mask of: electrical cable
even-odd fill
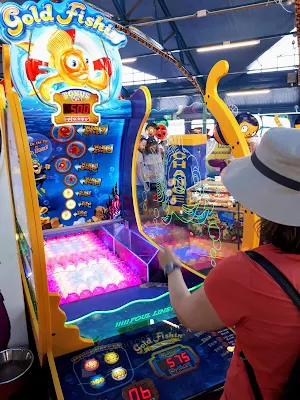
[[[283,0],[275,0],[276,4],[280,5],[284,11],[286,11],[287,13],[291,13],[293,12],[285,8],[285,6],[283,4]]]

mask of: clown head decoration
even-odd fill
[[[236,116],[236,119],[240,127],[242,133],[247,141],[248,142],[249,142],[251,138],[256,136],[259,129],[259,123],[257,119],[252,115],[248,113],[243,113]]]
[[[157,128],[157,124],[155,123],[151,123],[146,126],[146,128],[145,132],[148,137],[154,137],[156,133]]]
[[[158,125],[155,133],[155,137],[160,141],[164,141],[166,139],[167,133],[167,127],[165,125],[159,124],[161,125]]]

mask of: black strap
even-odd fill
[[[290,298],[299,310],[300,312],[300,295],[298,292],[285,276],[278,268],[262,255],[254,251],[249,251],[245,253],[253,260],[261,266],[278,284],[285,292]],[[245,368],[256,400],[264,400],[256,378],[254,370],[251,365],[246,358],[242,350],[240,352],[240,357],[244,362]]]
[[[296,191],[300,191],[300,182],[294,180],[286,177],[282,175],[271,169],[262,162],[260,161],[255,152],[251,155],[251,159],[252,163],[257,170],[265,176],[271,180],[285,187]]]
[[[242,350],[240,352],[240,357],[243,361],[245,366],[249,381],[252,388],[253,393],[255,398],[255,400],[263,400],[263,397],[261,392],[256,378],[255,373],[251,365],[246,358]]]

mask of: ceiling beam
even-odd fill
[[[291,88],[291,85],[287,83],[287,76],[289,71],[276,71],[272,72],[268,72],[255,74],[244,74],[226,83],[220,82],[218,89],[219,93],[225,93],[228,91],[241,91],[259,89],[272,89]],[[148,85],[151,91],[152,97],[160,97],[184,95],[191,95],[197,93],[197,89],[190,84],[187,80],[175,83],[169,82]],[[125,86],[129,92],[134,92],[139,85],[135,86]]]
[[[161,28],[161,26],[159,25],[157,25],[157,29],[158,39],[159,43],[164,47],[165,41],[163,39]],[[155,0],[153,0],[153,4],[154,8],[155,18],[159,18],[159,11],[157,5],[157,1]]]
[[[131,24],[133,26],[139,26],[139,27],[170,22],[195,18],[200,18],[230,12],[239,11],[247,9],[251,9],[259,7],[264,7],[278,4],[278,0],[262,0],[246,4],[242,4],[231,7],[226,7],[209,10],[201,9],[196,12],[195,13],[181,16],[172,17],[171,14],[166,16],[165,18],[157,18],[151,21],[139,22]],[[282,4],[288,4],[288,0],[282,0]]]
[[[280,38],[287,36],[296,35],[296,32],[289,32],[287,33],[280,33],[272,35],[250,38],[245,39],[245,41],[255,40],[259,40],[261,41],[266,40],[270,40]],[[167,51],[173,54],[174,54],[182,52],[186,52],[195,51],[199,48],[203,47],[203,44],[200,45],[183,48],[178,48],[170,49]],[[135,55],[136,58],[141,58],[153,56],[157,56],[157,54],[155,53],[143,53],[145,54]],[[209,44],[205,44],[205,47],[217,45],[220,45],[220,43],[207,43]],[[170,37],[175,35],[175,34],[174,30],[173,33],[167,37],[165,41],[169,40],[169,36],[171,36]]]
[[[112,1],[117,12],[118,16],[121,21],[125,21],[129,20],[127,18],[126,12],[125,1],[123,0],[112,0]]]
[[[141,4],[142,0],[137,0],[130,10],[127,13],[127,17],[130,17],[133,12],[137,9],[140,4]],[[157,18],[156,16],[155,18]]]
[[[186,42],[185,41],[180,31],[175,22],[170,22],[170,25],[175,34],[175,35],[179,48],[187,48]],[[194,71],[194,74],[199,75],[201,74],[195,61],[192,55],[189,51],[186,51],[186,56],[191,66]],[[162,10],[166,17],[170,17],[171,15],[167,5],[166,6],[165,0],[157,0]],[[198,81],[203,88],[205,84],[202,78],[201,77]]]

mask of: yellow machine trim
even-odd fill
[[[36,187],[31,165],[32,165],[28,142],[26,129],[21,106],[17,93],[13,92],[10,77],[10,55],[8,45],[3,45],[3,62],[5,85],[9,108],[12,116],[13,130],[19,133],[15,137],[20,163],[21,175],[24,192],[30,242],[33,250],[32,253],[33,271],[35,284],[38,318],[36,318],[30,293],[24,271],[21,272],[26,299],[30,312],[33,329],[40,360],[42,364],[45,362],[47,353],[52,350],[55,357],[92,346],[95,342],[80,337],[79,329],[76,327],[65,326],[66,316],[59,307],[60,298],[58,294],[53,294],[48,292],[48,284],[47,280],[43,233],[41,228],[39,208],[36,192]]]
[[[207,143],[207,136],[203,134],[197,134],[199,135],[193,134],[187,134],[185,135],[173,135],[168,138],[168,142],[171,146],[172,145],[195,146],[205,144]]]
[[[94,341],[86,339],[80,337],[80,329],[76,326],[65,326],[66,318],[66,314],[59,308],[60,296],[55,293],[49,293],[51,322],[51,326],[52,346],[52,350],[54,357],[56,357],[67,354],[72,352],[90,347],[94,345]]]
[[[52,378],[57,400],[63,400],[64,398],[60,383],[56,367],[53,354],[52,352],[48,352],[47,354],[48,362]]]
[[[146,110],[145,115],[138,131],[135,143],[134,148],[132,163],[132,178],[131,176],[132,184],[132,193],[134,209],[137,225],[139,232],[154,246],[158,249],[162,249],[159,245],[143,231],[143,229],[140,217],[137,197],[136,186],[136,163],[139,143],[143,128],[149,117],[152,107],[152,101],[150,92],[148,88],[144,86],[140,88],[144,93],[146,101]],[[202,274],[183,263],[182,262],[182,266],[189,271],[202,278],[203,280],[206,276]],[[199,136],[197,135],[188,135],[191,136]]]
[[[18,263],[22,280],[25,296],[27,300],[29,315],[33,331],[33,334],[37,344],[39,340],[39,328],[36,315],[32,301],[27,284],[25,286],[23,281],[26,281],[23,267],[19,252],[18,253]],[[4,155],[4,162],[9,175],[10,173],[8,162],[8,150],[6,132],[6,124],[4,115],[4,111],[6,104],[6,100],[3,86],[1,84],[0,89],[0,122],[2,134],[3,147]],[[10,192],[10,202],[13,210],[12,188],[10,178],[8,182]],[[17,233],[15,219],[13,215],[13,219],[14,231],[17,239],[16,231]],[[18,243],[15,244],[18,250]]]
[[[32,251],[32,265],[35,284],[35,292],[37,305],[38,329],[38,334],[34,335],[38,338],[37,347],[41,364],[46,360],[46,355],[51,346],[50,325],[49,315],[50,311],[47,293],[48,289],[44,251],[43,238],[39,216],[39,209],[35,183],[31,165],[31,161],[25,124],[22,111],[17,93],[13,91],[11,82],[10,71],[10,49],[8,45],[2,45],[4,79],[8,105],[11,115],[12,123],[19,159],[24,196],[26,208],[26,213],[28,224],[28,229]],[[24,274],[22,274],[24,288],[27,285],[25,292],[27,302],[30,308],[31,299],[28,299],[29,289]],[[37,326],[32,328],[36,331]]]
[[[206,106],[216,119],[218,122],[225,139],[230,146],[234,157],[237,158],[250,155],[250,152],[245,138],[242,134],[239,126],[235,118],[227,106],[218,95],[218,86],[220,79],[228,73],[229,69],[229,65],[227,61],[221,60],[212,69],[207,80],[206,93],[204,98]],[[259,236],[254,234],[254,227],[259,218],[251,212],[245,209],[244,218],[244,226],[243,233],[242,250],[248,250],[259,246]]]

